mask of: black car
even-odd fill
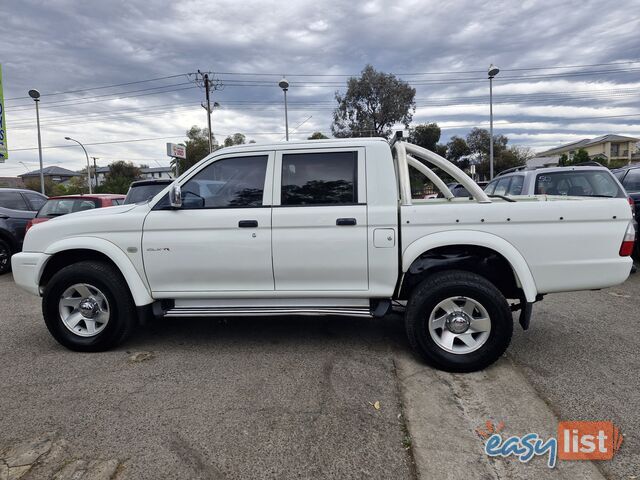
[[[141,180],[132,183],[124,201],[123,204],[130,204],[144,202],[148,201],[174,181],[173,179],[152,179],[148,180]]]
[[[10,270],[10,259],[13,254],[21,251],[25,233],[26,224],[34,217],[41,206],[47,201],[47,197],[31,190],[0,188],[0,274],[4,274]]]
[[[615,177],[620,181],[628,195],[634,203],[634,208],[636,221],[640,221],[640,164],[635,164],[611,171]],[[634,257],[640,258],[640,246],[637,241],[640,237],[640,232],[637,232],[635,251]]]

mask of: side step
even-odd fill
[[[202,307],[175,307],[166,311],[164,317],[218,317],[241,316],[269,316],[292,315],[310,315],[314,316],[329,315],[360,317],[373,317],[374,315],[369,307],[364,306],[360,307],[278,307],[271,306],[261,307],[221,307],[206,306]]]

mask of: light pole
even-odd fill
[[[488,70],[488,77],[490,84],[490,153],[489,157],[490,169],[490,181],[494,176],[494,152],[493,129],[493,120],[492,97],[492,81],[495,76],[499,73],[499,69],[492,64],[491,64]]]
[[[39,156],[40,174],[41,193],[44,195],[45,193],[45,187],[43,169],[42,151],[41,140],[41,135],[39,115],[39,108],[40,94],[38,90],[33,89],[28,92],[30,97],[34,100],[36,108],[37,129],[38,145]]]
[[[92,194],[91,176],[90,167],[89,157],[87,152],[83,144],[77,140],[74,139],[70,137],[65,137],[66,140],[72,141],[77,143],[81,146],[84,151],[86,157],[87,165],[87,181],[89,190],[89,194]]]
[[[287,141],[289,141],[288,117],[287,98],[287,93],[289,85],[289,83],[285,77],[284,77],[280,80],[279,85],[279,87],[283,90],[284,94],[285,117],[286,140]]]
[[[31,170],[29,170],[29,169],[25,163],[21,161],[17,162],[20,163],[25,169],[28,174]]]

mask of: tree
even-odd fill
[[[50,196],[56,196],[63,195],[67,194],[67,190],[65,186],[61,184],[54,183],[50,178],[45,178],[45,195]],[[39,178],[37,179],[32,179],[25,181],[25,188],[38,192],[42,191],[41,190],[41,186]]]
[[[489,157],[490,149],[490,133],[487,129],[473,128],[467,136],[466,141],[471,153],[479,154],[483,160]],[[509,139],[503,135],[494,135],[493,143],[494,147],[494,157],[497,157],[501,151],[505,149]]]
[[[376,71],[370,64],[363,69],[359,78],[352,77],[347,82],[347,91],[343,96],[338,92],[334,93],[338,105],[333,113],[332,133],[336,137],[366,137],[379,136],[387,138],[392,134],[391,127],[399,123],[404,124],[407,128],[412,119],[415,108],[415,89],[393,75]]]
[[[236,133],[232,135],[227,137],[224,141],[224,147],[228,147],[236,145],[241,145],[246,143],[246,136],[240,133]]]
[[[176,165],[176,160],[179,167],[179,172],[182,173],[210,154],[209,149],[208,129],[196,126],[192,126],[186,133],[188,139],[184,142],[186,149],[186,159],[174,159],[171,163],[175,175]]]
[[[326,136],[322,133],[318,131],[316,131],[310,136],[306,139],[311,140],[327,139],[330,138]]]
[[[457,136],[452,136],[447,144],[447,151],[446,158],[451,161],[458,165],[462,157],[465,157],[471,154],[471,151],[465,139],[461,137]],[[466,163],[468,164],[468,160]]]
[[[410,133],[408,138],[409,142],[434,152],[441,136],[441,130],[437,123],[430,123],[416,126]]]
[[[140,168],[134,165],[133,163],[124,161],[114,161],[109,166],[109,171],[106,175],[104,184],[96,188],[97,191],[103,193],[126,194],[132,182],[141,179],[141,173]]]

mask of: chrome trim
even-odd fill
[[[170,309],[165,313],[165,317],[209,317],[232,316],[267,316],[290,315],[331,315],[361,317],[372,317],[372,313],[369,307],[292,307],[241,307],[237,308],[229,307],[184,307]]]

